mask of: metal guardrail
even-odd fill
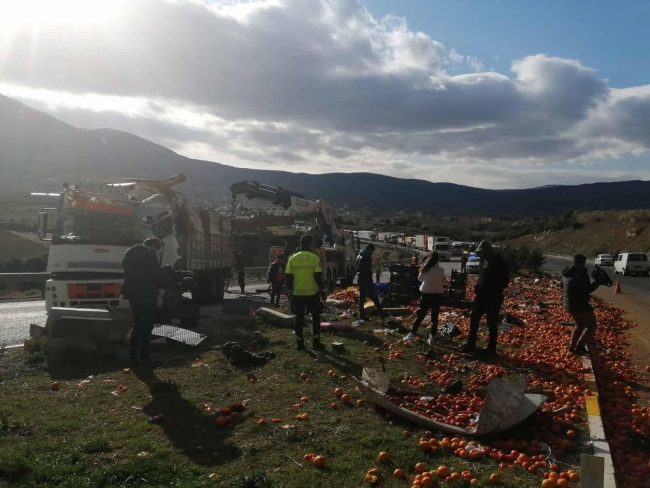
[[[42,282],[46,281],[51,278],[50,273],[44,272],[39,272],[37,273],[0,273],[0,283],[19,283]]]

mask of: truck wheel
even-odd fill
[[[216,301],[217,293],[217,275],[213,272],[201,272],[197,277],[197,285],[192,291],[192,297],[194,302],[198,305],[208,305],[212,304]]]

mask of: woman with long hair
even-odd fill
[[[420,269],[418,280],[423,283],[420,285],[421,297],[415,320],[409,333],[402,339],[407,342],[412,342],[422,322],[426,316],[431,309],[432,323],[430,335],[427,341],[428,345],[433,345],[435,341],[434,337],[437,336],[439,315],[442,295],[444,292],[444,269],[439,266],[439,257],[438,253],[433,251]]]

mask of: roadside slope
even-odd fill
[[[601,253],[636,251],[648,252],[650,248],[650,210],[630,210],[628,211],[601,211],[581,212],[575,215],[575,219],[583,226],[577,229],[566,229],[532,234],[500,242],[499,245],[526,245],[530,247],[540,248],[545,254],[564,255],[571,255],[579,252],[590,258]]]

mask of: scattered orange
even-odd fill
[[[314,457],[313,462],[313,463],[316,467],[320,469],[324,467],[326,463],[326,457],[324,456],[319,456],[321,455]]]
[[[441,467],[440,465],[436,471],[437,476],[441,478],[446,478],[450,476],[451,472],[450,468],[447,467],[443,465]]]
[[[490,475],[489,480],[492,483],[496,484],[500,482],[500,479],[498,475],[494,473]]]
[[[568,480],[561,478],[557,480],[556,484],[557,488],[569,488],[570,484],[570,483]]]
[[[364,405],[364,400],[360,399],[358,401],[357,399],[356,406],[359,407],[363,407]]]
[[[344,394],[344,390],[341,388],[337,388],[334,393],[337,398],[341,398]]]
[[[393,476],[396,478],[402,478],[406,475],[405,474],[403,470],[398,468],[393,472]]]
[[[305,396],[301,398],[301,402],[305,403],[309,402],[309,398]]]
[[[379,453],[378,457],[379,461],[383,462],[387,462],[390,458],[390,457],[389,453],[383,451]]]
[[[228,417],[218,417],[215,422],[218,428],[219,427],[225,427],[227,424],[227,418],[230,418]]]
[[[345,394],[340,397],[340,398],[343,403],[346,404],[350,403],[352,399],[351,399],[350,395],[346,394]]]
[[[51,389],[54,391],[58,391],[60,388],[60,386],[58,382],[55,382],[51,383]]]
[[[419,473],[422,473],[426,471],[426,466],[422,463],[417,463],[415,466],[415,471]]]

